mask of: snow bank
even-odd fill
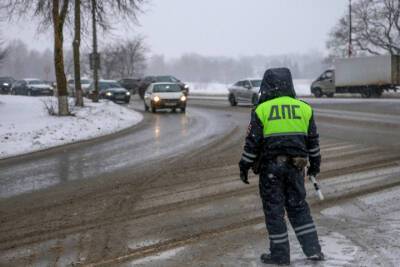
[[[228,94],[228,90],[229,84],[219,83],[203,83],[193,82],[192,82],[185,83],[189,85],[190,95],[197,95],[218,96],[225,96]]]
[[[232,84],[216,83],[205,83],[189,82],[187,83],[189,86],[191,95],[200,96],[226,96],[228,93],[228,89]],[[294,79],[294,85],[297,95],[302,96],[306,96],[311,94],[310,90],[311,80],[303,79]]]
[[[294,79],[293,81],[295,89],[297,95],[302,96],[306,96],[311,95],[311,91],[310,87],[312,82],[312,80],[304,79]]]
[[[134,125],[142,120],[142,115],[134,111],[108,101],[102,101],[97,104],[87,101],[84,108],[74,108],[73,112],[76,116],[64,117],[49,116],[44,107],[43,101],[54,101],[54,99],[47,97],[3,96],[0,96],[0,159],[40,150],[73,142],[89,139],[116,132]]]

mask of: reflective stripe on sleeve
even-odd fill
[[[315,147],[317,148],[310,149],[309,152],[310,153],[312,153],[320,151],[320,147]]]
[[[257,155],[250,153],[249,153],[245,151],[244,150],[243,155],[244,155],[250,158],[256,158],[257,156]]]
[[[318,152],[316,153],[308,155],[311,157],[315,157],[320,156],[320,152]]]
[[[251,159],[250,159],[243,155],[242,157],[242,161],[243,160],[247,162],[252,163],[255,161]]]

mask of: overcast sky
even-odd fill
[[[267,55],[275,55],[291,53],[305,53],[316,50],[325,52],[325,43],[329,32],[338,20],[347,10],[348,0],[148,0],[152,2],[145,7],[146,13],[140,16],[140,26],[135,26],[133,30],[123,26],[117,26],[112,36],[100,37],[104,46],[115,38],[134,35],[139,33],[145,36],[152,53],[157,54],[164,54],[168,57],[177,57],[184,53],[195,52],[203,55],[222,56],[235,56],[260,54]],[[28,43],[30,47],[42,50],[46,48],[52,48],[52,38],[50,34],[36,34],[35,25],[29,19],[15,24],[3,23],[2,32],[7,39],[19,38]]]

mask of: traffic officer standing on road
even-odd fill
[[[324,256],[321,250],[316,229],[306,199],[306,194],[304,182],[305,169],[308,157],[310,164],[307,171],[307,175],[315,175],[319,173],[321,159],[317,129],[314,121],[312,109],[307,103],[297,100],[290,71],[286,68],[268,69],[264,75],[260,91],[260,97],[258,105],[253,109],[243,152],[242,157],[239,163],[241,180],[248,185],[248,172],[251,167],[256,173],[260,172],[259,188],[270,242],[270,253],[261,255],[261,261],[266,264],[290,265],[290,252],[288,234],[285,219],[285,207],[290,222],[305,254],[309,260],[324,260]]]

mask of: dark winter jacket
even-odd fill
[[[257,159],[261,158],[261,163],[263,164],[279,155],[285,155],[295,157],[309,157],[310,164],[309,173],[314,174],[319,173],[321,158],[319,144],[319,137],[315,123],[312,108],[305,102],[295,99],[295,95],[291,75],[289,70],[284,68],[267,70],[264,76],[260,91],[261,95],[259,104],[252,111],[243,153],[241,161],[251,167]]]

